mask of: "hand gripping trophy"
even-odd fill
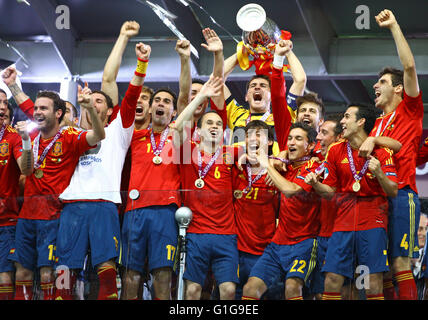
[[[184,300],[184,287],[183,276],[185,267],[186,249],[186,241],[185,239],[186,235],[186,231],[192,219],[192,211],[187,207],[181,207],[176,210],[175,214],[175,218],[178,224],[179,228],[179,239],[178,243],[179,249],[179,270],[178,281],[177,296],[177,300]]]
[[[254,64],[256,74],[261,74],[270,75],[271,71],[275,45],[281,40],[287,40],[291,39],[291,33],[287,31],[281,30],[278,27],[272,20],[266,17],[265,9],[257,4],[251,3],[242,7],[238,12],[236,16],[236,21],[239,27],[243,30],[242,37],[242,41],[237,44],[237,59],[242,70],[249,70]],[[284,65],[284,72],[288,71],[288,66]]]

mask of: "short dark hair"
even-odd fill
[[[378,73],[379,78],[386,74],[390,74],[391,76],[392,85],[395,87],[395,86],[399,85],[403,85],[404,72],[401,70],[391,67],[385,67]]]
[[[358,110],[356,114],[356,120],[358,120],[363,118],[365,119],[364,130],[367,135],[369,135],[373,128],[375,124],[375,122],[380,113],[381,112],[372,105],[360,102],[355,102],[353,103],[348,104],[347,108],[354,107],[356,107]]]
[[[313,92],[309,92],[301,96],[300,96],[296,99],[297,109],[297,114],[299,113],[299,109],[302,104],[305,103],[313,103],[319,106],[320,110],[321,119],[324,119],[325,115],[325,109],[324,104],[322,100],[318,95],[317,93]]]
[[[302,122],[296,122],[291,125],[289,132],[294,129],[299,128],[303,130],[307,133],[308,142],[311,143],[316,142],[317,132],[312,126],[309,126],[309,125]]]
[[[92,93],[91,94],[97,93],[103,95],[105,97],[106,103],[108,108],[114,108],[113,102],[111,98],[108,94],[101,90],[92,90]]]
[[[275,140],[274,130],[272,126],[267,125],[264,121],[258,120],[252,120],[246,125],[245,129],[245,133],[247,134],[249,130],[256,129],[258,129],[267,130],[268,136],[268,140],[274,142]],[[268,147],[268,155],[272,155],[273,153],[273,144]]]
[[[49,91],[45,90],[46,91],[39,91],[37,94],[36,99],[41,98],[48,98],[52,100],[53,102],[54,108],[54,112],[58,111],[56,110],[60,110],[63,112],[58,120],[60,124],[62,120],[65,115],[66,110],[66,106],[65,101],[60,98],[59,94],[53,91]]]
[[[147,86],[143,86],[141,92],[144,93],[144,92],[149,94],[151,98],[152,95],[153,97],[154,92],[155,91],[151,88]]]
[[[271,87],[271,80],[269,76],[261,74],[257,75],[257,74],[253,76],[252,76],[248,82],[246,84],[246,91],[248,91],[249,86],[252,81],[256,79],[264,79],[269,83],[269,87]]]
[[[206,112],[198,119],[197,123],[197,127],[200,128],[202,127],[203,118],[208,114],[212,113],[217,114],[221,119],[221,117],[218,113],[218,112],[214,110],[211,110]]]
[[[74,104],[67,100],[65,100],[65,102],[70,104],[71,106],[71,108],[73,113],[73,117],[77,117],[79,116],[78,111]]]
[[[205,84],[205,80],[204,82],[202,79],[195,78],[194,80],[193,78],[191,83],[193,84],[195,83],[203,85]]]
[[[177,96],[170,88],[166,87],[162,87],[162,88],[157,89],[151,96],[149,103],[150,106],[152,106],[153,101],[156,95],[161,92],[166,92],[170,94],[173,98],[173,106],[174,110],[177,110]]]
[[[343,131],[342,125],[340,124],[342,117],[343,119],[343,114],[339,113],[333,113],[335,114],[331,114],[327,115],[323,122],[325,122],[329,121],[335,123],[334,132],[334,134],[336,137],[340,135]]]

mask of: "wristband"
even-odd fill
[[[28,140],[22,140],[22,146],[23,150],[27,151],[30,150],[31,150],[31,139],[26,139]]]
[[[138,58],[137,65],[137,67],[134,73],[136,75],[140,77],[145,77],[147,69],[148,64],[148,60],[143,60]]]
[[[273,60],[273,66],[279,69],[282,69],[283,68],[283,64],[284,62],[285,56],[276,55],[275,53]]]

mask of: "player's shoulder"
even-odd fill
[[[5,129],[6,131],[6,132],[14,134],[18,134],[17,130],[11,126],[9,125],[7,125]]]
[[[347,141],[348,140],[342,139],[340,139],[340,140],[329,145],[328,150],[328,151],[333,150],[339,150],[341,148],[345,147],[345,145]]]
[[[82,129],[78,127],[70,126],[66,126],[61,129],[63,134],[68,135],[78,135],[85,131],[85,130]]]
[[[390,148],[382,146],[380,146],[376,148],[375,147],[374,152],[375,156],[379,157],[380,156],[385,156],[389,157],[393,156],[394,152]]]

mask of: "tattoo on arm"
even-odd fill
[[[23,93],[23,92],[19,86],[15,83],[16,84],[13,84],[8,87],[10,90],[13,96],[15,97],[21,93]]]

